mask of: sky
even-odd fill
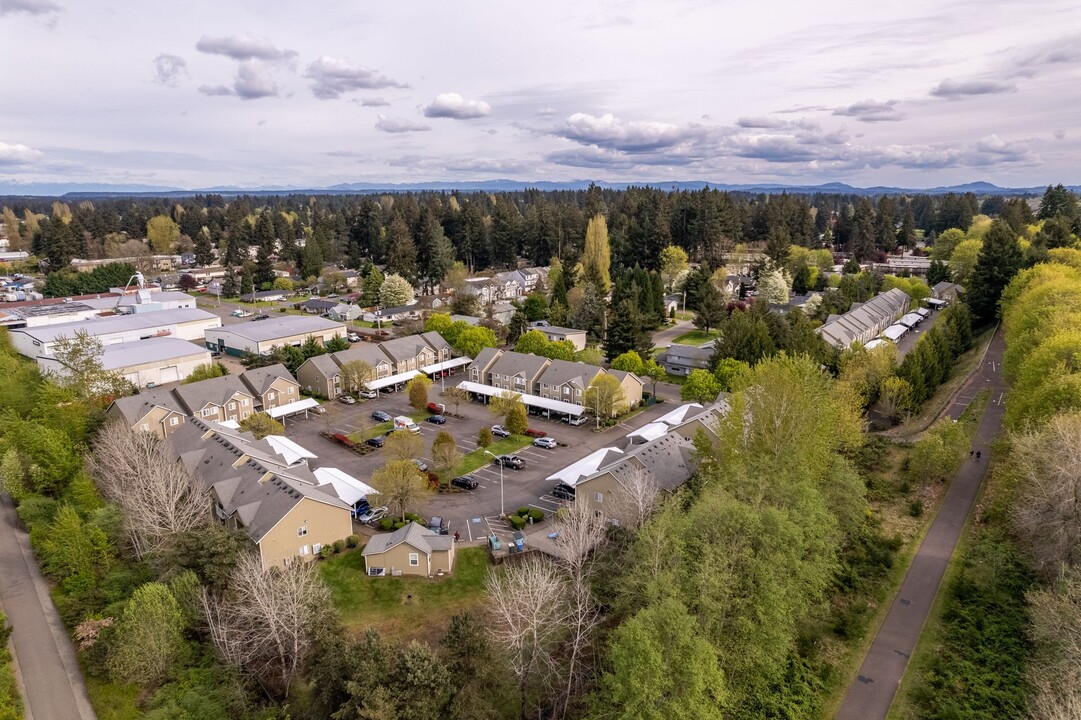
[[[1081,183],[1081,4],[1075,0],[858,2],[847,0],[740,2],[724,0],[490,2],[481,0],[395,2],[227,0],[174,3],[118,0],[0,0],[0,182],[134,183],[192,188],[219,186],[325,187],[336,183],[513,180],[678,181],[812,183],[840,181],[859,186],[929,187],[981,180],[1012,187]]]

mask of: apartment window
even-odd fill
[[[409,553],[409,565],[414,567],[419,566],[419,553]]]
[[[209,417],[217,414],[216,408],[211,408],[207,407],[209,408],[204,408],[201,412],[201,417]]]
[[[298,554],[300,556],[307,556],[309,553],[309,545],[304,545],[299,547]]]
[[[244,399],[240,402],[243,407],[247,407],[249,405],[249,401],[248,399]]]
[[[312,550],[313,554],[319,554],[323,546],[319,543],[313,543],[312,546]]]
[[[287,394],[289,395],[293,395],[294,393],[294,389],[291,385],[288,389],[287,387]]]
[[[297,536],[300,537],[306,536],[308,534],[308,530],[307,526],[302,526],[297,529]]]
[[[595,500],[598,504],[603,502],[603,493],[599,492],[595,492]]]
[[[171,426],[175,426],[179,424],[179,418],[174,416],[170,418],[169,422]]]
[[[232,411],[236,409],[236,403],[234,402],[229,402],[227,406],[228,410]]]
[[[563,387],[563,394],[565,395],[569,395],[570,393],[570,388],[566,387]]]
[[[269,392],[268,395],[268,400],[271,401],[275,400],[276,396],[276,392]]]
[[[547,390],[549,389],[549,385],[546,383],[542,383],[542,389]]]
[[[579,390],[576,390],[576,395],[580,397],[582,394],[582,393],[581,389],[577,389]]]

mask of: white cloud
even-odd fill
[[[565,124],[555,130],[553,134],[584,144],[627,152],[644,152],[653,151],[707,138],[711,132],[705,125],[689,124],[680,126],[659,122],[622,121],[609,112],[599,117],[584,113],[574,113],[566,119]]]
[[[406,86],[375,71],[360,67],[354,67],[345,60],[324,55],[308,66],[305,76],[313,81],[311,86],[313,94],[319,99],[337,99],[341,94],[355,91],[385,88],[402,88]]]
[[[929,91],[932,96],[950,99],[957,99],[968,96],[1000,94],[1016,91],[1016,86],[1010,83],[994,80],[980,80],[958,81],[947,78]]]
[[[179,83],[180,75],[187,75],[186,62],[182,57],[163,53],[157,56],[154,61],[156,77],[157,82],[162,85],[169,87],[176,87]]]
[[[424,115],[431,118],[471,119],[486,116],[490,113],[491,108],[487,102],[475,100],[467,100],[461,95],[457,93],[443,93],[436,96],[434,100],[424,109]]]
[[[25,165],[35,162],[43,157],[42,153],[23,144],[11,144],[0,142],[0,167],[18,166]]]
[[[428,131],[432,128],[426,124],[403,118],[391,118],[384,115],[379,115],[374,127],[381,132],[396,134],[403,133]]]
[[[49,0],[0,0],[0,16],[22,13],[34,16],[46,16],[62,12],[63,8],[59,5]]]
[[[250,35],[242,34],[223,37],[211,37],[205,36],[197,42],[196,49],[203,53],[221,55],[240,61],[253,60],[280,61],[294,59],[297,55],[296,51],[277,48],[269,39],[257,37]]]
[[[375,97],[366,97],[359,101],[359,104],[363,107],[381,107],[388,106],[392,103],[380,96]]]
[[[869,99],[846,106],[834,109],[832,115],[853,117],[862,122],[887,122],[904,120],[905,115],[896,108],[897,100],[890,100],[886,102],[879,102]]]

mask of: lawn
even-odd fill
[[[437,579],[418,577],[368,577],[365,573],[364,560],[359,548],[333,557],[321,563],[322,577],[330,588],[333,601],[341,613],[346,627],[359,631],[373,626],[384,638],[411,639],[431,639],[441,634],[451,616],[478,605],[483,597],[488,565],[487,550],[481,546],[458,550],[453,574]]]
[[[718,338],[720,334],[718,330],[710,330],[708,333],[698,329],[695,329],[674,338],[673,344],[695,345],[696,346],[704,344]]]
[[[492,458],[484,452],[484,448],[465,454],[461,463],[451,472],[446,474],[448,478],[463,475],[493,462]],[[494,455],[510,454],[532,443],[533,438],[522,435],[513,435],[507,438],[503,438],[495,442],[486,449]]]

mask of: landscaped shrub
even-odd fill
[[[420,516],[414,513],[406,513],[405,518],[406,522],[412,521],[422,525],[425,523]]]
[[[380,530],[385,531],[390,531],[394,528],[396,520],[397,519],[389,517],[385,517],[379,520],[379,526]]]
[[[510,515],[508,519],[512,527],[516,530],[522,530],[526,526],[527,522],[526,518],[519,515]]]
[[[347,547],[351,548],[355,548],[359,545],[360,539],[358,535],[354,534],[347,537],[345,541]]]
[[[334,541],[332,545],[334,553],[340,553],[344,549],[346,544],[345,540],[341,539]]]
[[[335,551],[334,547],[331,545],[324,545],[320,550],[320,556],[322,559],[326,559],[330,557]]]
[[[27,529],[33,529],[35,526],[51,522],[57,512],[58,504],[56,500],[40,496],[30,496],[22,500],[17,510],[19,518]]]
[[[540,522],[543,520],[545,516],[544,512],[539,509],[535,508],[531,508],[528,513],[528,517],[535,523]]]
[[[523,517],[528,515],[530,509],[527,507],[519,507],[515,514]]]

